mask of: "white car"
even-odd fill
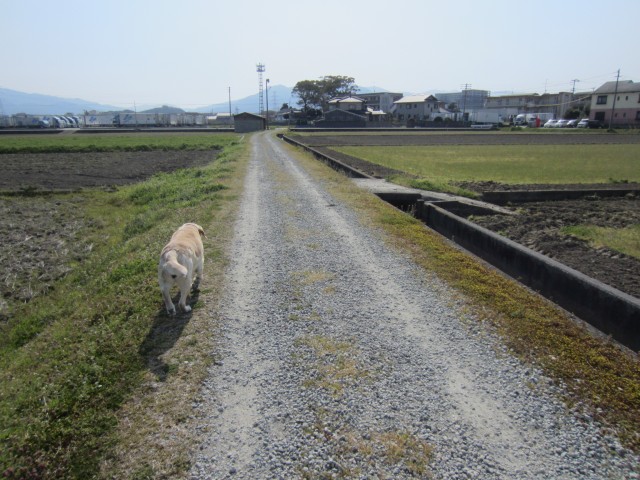
[[[558,120],[557,119],[556,125],[555,123],[554,128],[566,128],[568,123],[568,120],[562,119]]]
[[[588,118],[584,118],[580,120],[577,125],[577,128],[588,128],[589,124],[589,120]]]
[[[554,119],[550,119],[544,124],[544,128],[554,128],[557,122],[558,121]]]

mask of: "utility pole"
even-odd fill
[[[620,69],[618,69],[617,73],[615,89],[613,98],[613,102],[610,119],[609,126],[610,131],[612,128],[612,124],[614,116],[616,101],[617,94],[618,90],[618,86],[620,74]]]
[[[573,86],[572,91],[572,95],[575,94],[575,87],[576,83],[580,81],[579,79],[574,79],[572,80]]]
[[[228,98],[229,108],[230,122],[232,121],[232,117],[231,100],[231,89],[232,88],[228,87]]]
[[[265,124],[267,131],[269,128],[269,121],[268,114],[269,116],[268,96],[268,89],[269,81],[270,81],[267,77],[265,85],[266,87],[266,107]]]
[[[464,90],[463,103],[463,122],[467,121],[466,120],[466,107],[467,91],[471,86],[471,85],[466,83],[466,84],[463,85]]]

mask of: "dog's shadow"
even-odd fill
[[[159,310],[147,335],[139,348],[139,353],[144,360],[149,369],[156,377],[160,381],[164,382],[170,372],[170,366],[162,359],[162,355],[172,348],[180,337],[185,327],[192,318],[193,310],[187,313],[181,312],[177,305],[180,294],[179,290],[173,301],[177,309],[177,314],[173,316],[167,314],[164,306]],[[198,300],[200,292],[198,284],[194,284],[189,296],[189,304],[193,309]]]

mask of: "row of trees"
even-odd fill
[[[326,108],[328,101],[332,98],[342,96],[354,95],[359,90],[353,77],[343,76],[325,76],[318,80],[305,80],[297,82],[293,89],[293,93],[301,99],[297,102],[305,113],[311,113],[318,110],[322,111]]]

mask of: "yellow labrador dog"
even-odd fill
[[[172,235],[171,239],[162,251],[160,258],[158,272],[159,283],[168,315],[176,315],[176,310],[170,295],[170,291],[173,285],[177,283],[181,294],[178,306],[185,312],[191,311],[191,307],[186,304],[187,297],[194,281],[194,272],[196,276],[196,287],[202,277],[204,258],[204,250],[201,237],[206,237],[202,227],[194,223],[185,223]]]

